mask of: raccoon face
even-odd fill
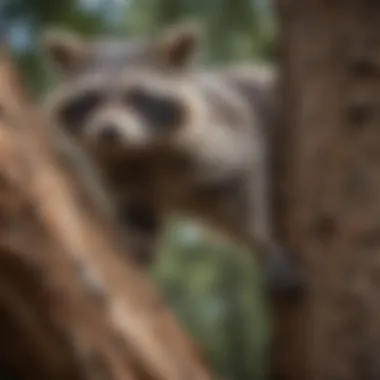
[[[78,93],[57,104],[54,112],[57,123],[71,135],[82,143],[115,148],[127,145],[141,145],[155,142],[162,142],[176,132],[186,122],[187,112],[185,101],[176,94],[171,94],[164,92],[153,91],[149,87],[139,84],[119,88],[112,96],[103,88],[91,88]]]
[[[81,143],[94,145],[104,148],[118,149],[118,147],[147,145],[156,142],[163,142],[171,137],[186,123],[190,114],[191,102],[185,92],[181,90],[181,76],[187,69],[195,54],[198,31],[185,24],[170,29],[157,39],[151,39],[126,41],[85,41],[68,34],[50,34],[45,40],[45,50],[49,58],[61,75],[61,80],[49,96],[47,100],[48,111],[58,125]]]

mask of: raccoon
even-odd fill
[[[274,97],[275,71],[254,66],[205,69],[198,64],[202,32],[198,23],[181,22],[154,36],[126,39],[86,39],[66,30],[49,30],[43,40],[43,50],[59,76],[58,85],[49,92],[45,105],[47,113],[52,119],[52,123],[64,131],[89,154],[100,170],[120,213],[121,221],[134,229],[136,241],[145,244],[144,262],[149,263],[162,227],[164,216],[174,212],[192,216],[228,235],[260,254],[271,289],[278,291],[299,289],[300,283],[299,274],[289,256],[276,241],[273,230],[270,178],[270,133],[274,119],[275,106]]]

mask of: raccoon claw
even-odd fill
[[[265,280],[265,285],[270,296],[280,299],[297,299],[303,295],[304,287],[304,282],[301,273],[300,268],[291,260],[290,255],[285,252],[281,252],[280,260],[277,260],[268,267]]]

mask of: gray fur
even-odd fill
[[[124,112],[118,96],[123,93],[125,84],[122,78],[133,80],[140,79],[153,91],[174,95],[188,107],[191,116],[174,130],[156,135],[148,129],[141,135],[143,143],[135,145],[123,140],[107,150],[100,141],[98,148],[92,146],[88,151],[98,165],[118,207],[125,210],[135,202],[142,203],[151,214],[151,218],[161,219],[163,215],[174,211],[186,213],[218,228],[262,254],[269,273],[273,272],[280,285],[296,285],[294,274],[288,265],[273,233],[271,183],[271,133],[275,123],[275,73],[252,65],[244,69],[235,67],[210,70],[171,70],[161,65],[150,40],[137,40],[127,43],[119,42],[93,42],[87,46],[85,57],[75,71],[67,74],[62,86],[56,89],[55,93],[72,88],[72,83],[79,81],[96,71],[102,81],[104,91],[116,108]],[[158,222],[147,231],[155,242],[162,223]],[[72,95],[70,91],[55,100],[59,105]],[[54,117],[57,107],[53,100],[50,112]],[[135,177],[131,176],[132,164],[136,164]],[[137,128],[145,129],[141,122],[136,118]],[[124,120],[117,128],[125,132]],[[141,233],[136,225],[136,236]]]

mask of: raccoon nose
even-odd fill
[[[120,136],[118,131],[116,127],[112,124],[105,124],[101,129],[99,133],[99,136],[100,140],[111,143],[118,141]]]

